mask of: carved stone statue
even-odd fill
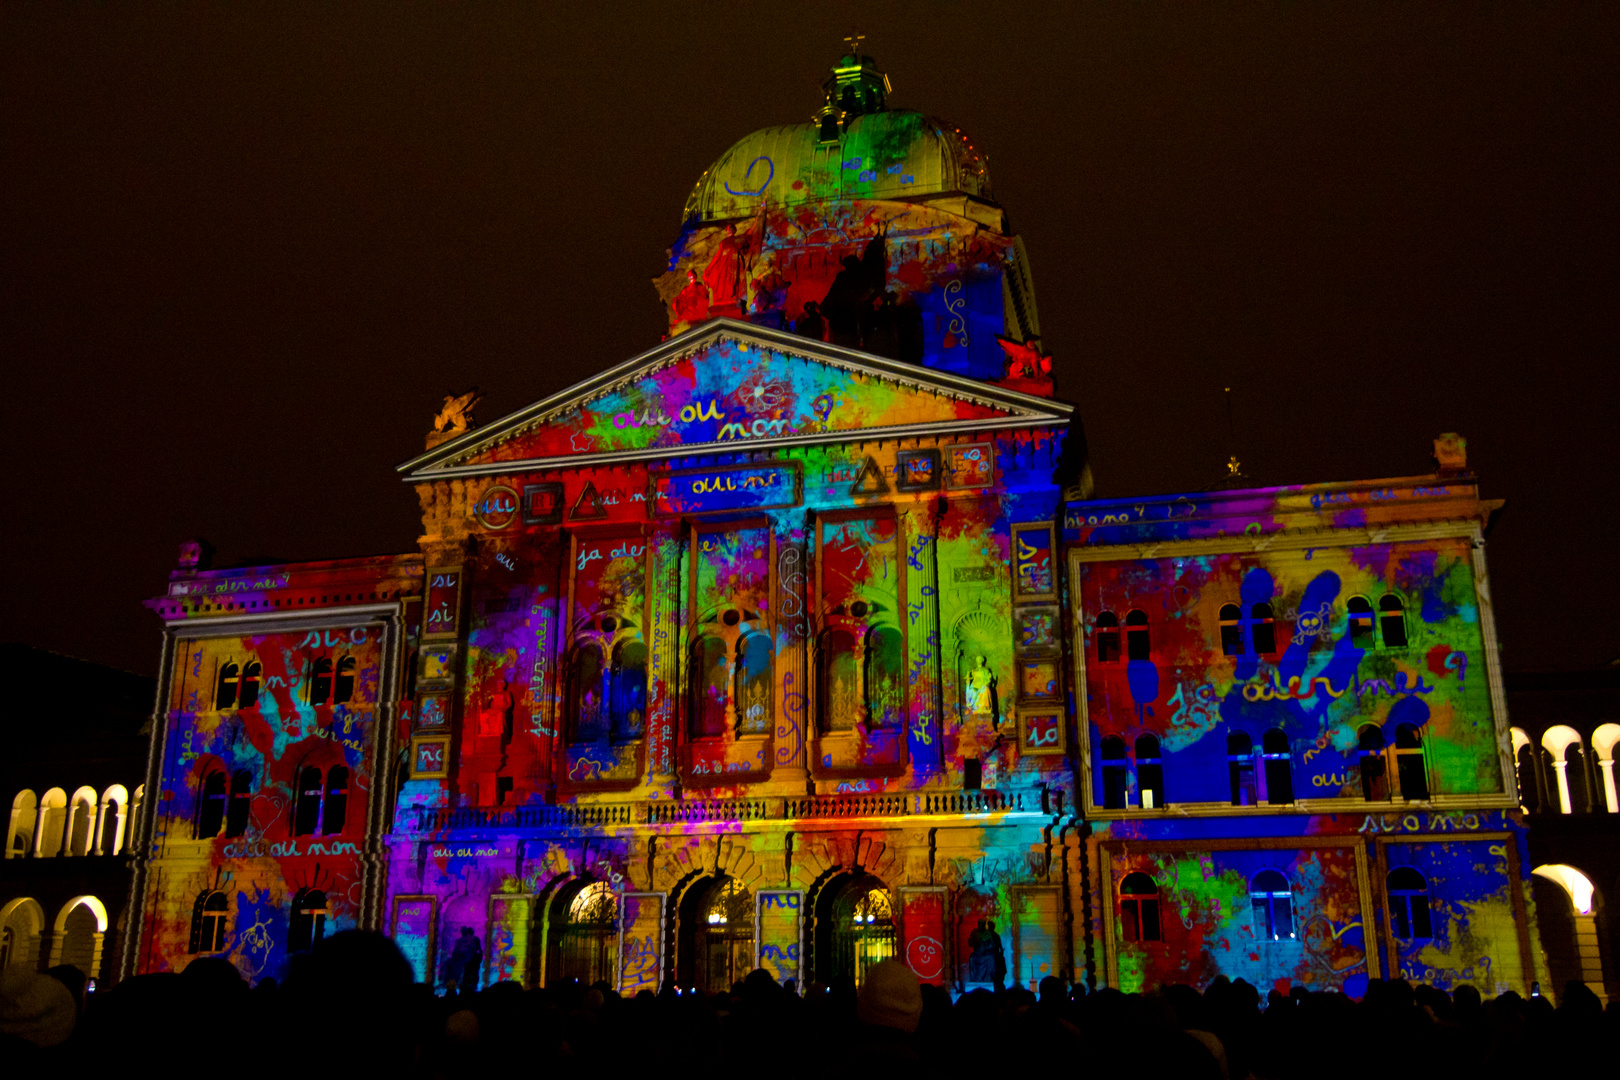
[[[984,983],[1002,987],[1006,973],[1006,963],[1000,936],[995,930],[993,921],[981,918],[974,931],[970,934],[968,943],[971,950],[967,967],[967,981],[971,983]]]
[[[993,691],[995,679],[994,674],[987,664],[987,658],[982,655],[977,655],[974,667],[966,675],[966,711],[969,716],[989,718],[994,716],[994,702]]]
[[[481,395],[475,387],[460,396],[446,396],[441,411],[435,415],[433,429],[435,433],[449,432],[455,434],[465,432],[473,421],[472,411],[481,399]]]

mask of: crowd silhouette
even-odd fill
[[[553,1068],[615,1074],[691,1063],[795,1077],[827,1076],[854,1065],[959,1071],[1055,1068],[1108,1077],[1220,1080],[1363,1077],[1388,1070],[1419,1075],[1483,1068],[1538,1073],[1551,1061],[1601,1060],[1620,1026],[1620,1013],[1578,981],[1567,984],[1558,1003],[1508,992],[1488,1001],[1466,984],[1452,992],[1399,980],[1373,980],[1359,1002],[1335,992],[1261,992],[1242,980],[1217,979],[1203,991],[1177,984],[1141,994],[1084,990],[1047,977],[1038,990],[972,991],[957,998],[919,981],[901,962],[887,961],[870,968],[859,991],[848,977],[798,993],[757,970],[724,994],[645,992],[623,999],[604,984],[525,989],[507,981],[480,991],[438,997],[419,983],[394,943],[380,934],[347,930],[323,941],[313,954],[296,957],[283,982],[267,978],[250,987],[226,959],[198,957],[182,973],[138,975],[103,993],[87,993],[83,973],[65,966],[41,975],[13,968],[0,975],[0,1060],[13,1064],[127,1065],[138,1060],[174,1068],[224,1068],[234,1075],[363,1073],[429,1078],[535,1075]]]

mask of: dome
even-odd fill
[[[685,224],[733,220],[755,214],[762,206],[785,207],[822,201],[860,199],[916,202],[947,195],[964,195],[988,204],[992,199],[986,159],[965,134],[948,123],[912,110],[890,110],[884,104],[889,82],[870,57],[843,56],[826,81],[827,102],[809,123],[764,128],[743,138],[720,156],[700,177],[685,205]]]
[[[959,128],[918,111],[888,108],[889,81],[870,57],[853,53],[841,57],[823,84],[826,103],[805,123],[763,128],[738,141],[703,172],[687,201],[679,234],[666,253],[666,269],[654,282],[674,335],[717,316],[744,321],[979,380],[1024,379],[1017,389],[1049,393],[1028,256],[992,195],[986,157]]]

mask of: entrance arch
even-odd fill
[[[685,890],[680,904],[677,949],[677,983],[712,993],[729,991],[733,984],[744,979],[755,966],[754,895],[740,879],[723,874],[698,878]]]
[[[1596,912],[1598,899],[1592,882],[1581,870],[1565,864],[1546,864],[1533,869],[1532,893],[1536,903],[1543,948],[1554,993],[1559,995],[1568,979],[1583,982],[1607,1005],[1608,998],[1604,982],[1602,947],[1597,927]],[[1559,888],[1555,891],[1543,883],[1552,883]]]
[[[577,879],[558,892],[549,907],[546,985],[551,986],[576,979],[583,987],[606,981],[611,987],[617,987],[617,957],[619,930],[619,899],[607,882]]]
[[[847,976],[859,987],[872,965],[898,955],[898,938],[893,913],[893,900],[884,882],[869,873],[859,871],[837,875],[821,888],[814,903],[815,923],[813,933],[814,978],[823,984]]]
[[[38,970],[40,945],[45,923],[45,913],[40,904],[32,898],[24,897],[10,901],[0,908],[0,963],[0,969],[16,966],[24,970]]]
[[[80,969],[90,978],[98,978],[108,920],[106,909],[100,900],[91,894],[71,898],[62,908],[53,923],[53,954],[50,965],[71,965]]]

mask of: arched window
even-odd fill
[[[858,719],[859,685],[854,636],[847,631],[835,628],[827,631],[821,637],[818,653],[819,678],[818,687],[820,728],[824,733],[853,730]]]
[[[104,907],[95,896],[82,896],[70,900],[58,917],[56,925],[57,941],[55,952],[55,964],[76,967],[88,977],[94,978],[99,972],[98,938],[102,938],[105,930]]]
[[[1102,740],[1100,747],[1102,770],[1103,807],[1107,809],[1123,809],[1126,803],[1128,768],[1126,757],[1126,745],[1123,739],[1116,736],[1108,736]]]
[[[1163,771],[1159,740],[1153,734],[1144,734],[1135,739],[1135,753],[1137,780],[1143,809],[1150,809],[1165,806]]]
[[[1352,645],[1359,648],[1368,649],[1375,647],[1376,643],[1372,605],[1365,596],[1350,596],[1346,603],[1349,635]]]
[[[342,834],[346,820],[349,780],[349,770],[343,766],[335,766],[327,772],[320,830],[322,836],[333,836]]]
[[[738,660],[735,678],[735,695],[738,735],[769,735],[772,730],[772,641],[767,633],[753,632],[742,636],[738,643]]]
[[[8,838],[5,854],[6,858],[24,857],[32,853],[35,829],[38,816],[38,800],[33,790],[23,789],[14,798],[10,819]]]
[[[66,848],[66,853],[73,856],[85,856],[89,854],[94,840],[94,827],[97,797],[94,789],[86,787],[74,792]]]
[[[1291,889],[1285,875],[1274,869],[1265,869],[1256,874],[1250,883],[1250,896],[1254,922],[1254,931],[1257,938],[1272,941],[1293,940],[1296,936],[1292,907]]]
[[[843,896],[835,911],[835,920],[838,930],[839,969],[852,975],[858,985],[864,983],[867,973],[872,966],[895,956],[897,936],[890,895],[886,889],[874,886]]]
[[[1358,734],[1358,754],[1363,795],[1367,801],[1388,801],[1389,793],[1384,736],[1377,726],[1368,724],[1361,727]]]
[[[243,709],[252,707],[256,704],[260,689],[260,683],[262,672],[262,665],[256,661],[250,661],[243,666],[240,683],[238,706]]]
[[[323,705],[327,703],[332,691],[332,662],[330,658],[318,657],[313,662],[308,688],[307,700],[310,705]]]
[[[702,930],[703,946],[700,962],[703,988],[711,993],[729,991],[733,983],[740,981],[754,968],[754,897],[741,881],[728,876],[711,890]]]
[[[1104,611],[1097,614],[1095,635],[1097,658],[1100,663],[1115,663],[1121,656],[1119,623],[1116,615],[1110,611]]]
[[[563,918],[552,917],[561,923],[549,983],[574,979],[587,986],[605,980],[611,984],[616,981],[616,952],[618,940],[618,912],[616,896],[606,882],[593,882],[573,897]]]
[[[237,701],[240,668],[234,662],[227,662],[220,666],[217,678],[214,706],[216,710],[231,709]]]
[[[1430,794],[1427,779],[1419,730],[1412,724],[1404,723],[1397,726],[1395,736],[1395,750],[1401,797],[1410,800],[1427,800]]]
[[[602,690],[603,676],[603,653],[598,645],[589,641],[578,644],[575,650],[569,672],[567,710],[571,741],[583,743],[600,741],[604,735]]]
[[[1393,936],[1399,939],[1425,939],[1433,937],[1432,916],[1426,881],[1422,874],[1412,867],[1397,867],[1390,871],[1386,880]]]
[[[1247,806],[1256,805],[1258,801],[1252,738],[1244,731],[1230,731],[1227,737],[1227,752],[1231,801],[1234,806]]]
[[[900,631],[892,626],[875,627],[868,635],[865,652],[866,701],[868,725],[874,728],[900,728],[905,726],[905,693],[904,658]]]
[[[1262,756],[1264,763],[1264,776],[1268,803],[1275,805],[1294,803],[1294,797],[1291,775],[1291,747],[1286,733],[1280,727],[1266,730],[1262,738]]]
[[[308,766],[299,770],[294,813],[293,836],[313,835],[318,830],[322,792],[322,772],[318,767]]]
[[[1385,648],[1404,648],[1408,642],[1403,603],[1400,597],[1394,594],[1386,594],[1379,600],[1379,627]]]
[[[227,778],[224,771],[216,769],[208,772],[204,778],[201,790],[200,808],[197,823],[197,839],[213,838],[219,834],[224,822],[226,807]]]
[[[67,820],[67,794],[60,788],[53,788],[46,791],[40,800],[40,819],[36,829],[36,840],[34,851],[36,857],[58,857],[62,852]]]
[[[1250,612],[1251,635],[1255,652],[1259,655],[1274,655],[1277,651],[1274,614],[1272,607],[1269,603],[1262,602],[1251,605]]]
[[[714,635],[703,635],[692,645],[691,694],[691,735],[695,738],[723,736],[725,732],[730,676],[726,645],[723,639]]]
[[[1221,606],[1219,613],[1220,636],[1223,653],[1230,656],[1242,655],[1244,651],[1244,643],[1241,608],[1233,603]]]
[[[288,952],[309,952],[324,938],[325,923],[328,915],[327,901],[323,890],[302,889],[294,897],[289,921]]]
[[[252,794],[252,774],[250,770],[238,770],[232,775],[229,802],[226,816],[225,835],[231,837],[239,837],[244,835],[248,825]]]
[[[351,656],[343,656],[338,660],[334,684],[334,703],[348,703],[353,697],[355,686],[356,659]]]
[[[224,892],[215,890],[202,893],[195,902],[192,919],[189,950],[192,954],[220,952],[226,947],[228,910],[227,898]]]
[[[621,742],[641,738],[645,730],[648,652],[645,643],[637,639],[626,639],[616,644],[612,653],[610,698],[609,703],[611,739]]]
[[[1120,887],[1120,914],[1123,939],[1127,942],[1145,942],[1162,940],[1158,887],[1154,879],[1146,873],[1134,872],[1124,878]]]
[[[1125,624],[1127,659],[1131,661],[1145,661],[1150,658],[1151,648],[1147,615],[1140,609],[1134,609],[1126,615]]]

